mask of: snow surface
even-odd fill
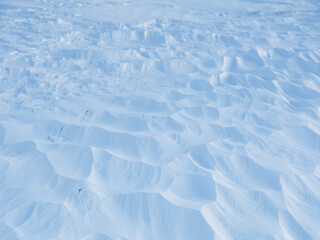
[[[28,0],[1,0],[0,8],[0,239],[11,240],[75,239],[86,240],[170,240],[239,240],[320,239],[320,4],[318,0],[232,0],[228,1],[208,0],[117,0]]]

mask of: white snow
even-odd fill
[[[0,240],[75,239],[88,240],[199,240],[245,240],[320,239],[320,7],[318,0],[288,0],[270,1],[234,0],[226,1],[210,0],[139,0],[135,1],[123,0],[34,0],[0,1]]]

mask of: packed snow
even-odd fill
[[[0,240],[111,240],[285,240],[320,240],[320,2],[316,0],[232,0],[228,1],[208,0],[28,0],[1,0],[0,8]]]

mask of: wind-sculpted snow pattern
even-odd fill
[[[69,0],[0,1],[0,240],[77,239],[84,240],[252,240],[299,240],[320,239],[320,2],[315,0],[290,0],[268,1],[234,0],[230,1],[206,0],[135,0]]]

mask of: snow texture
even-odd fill
[[[58,239],[93,240],[290,240],[320,240],[320,6],[318,0],[232,0],[228,1],[208,0],[108,0],[2,0],[0,7],[0,240],[54,240]]]

